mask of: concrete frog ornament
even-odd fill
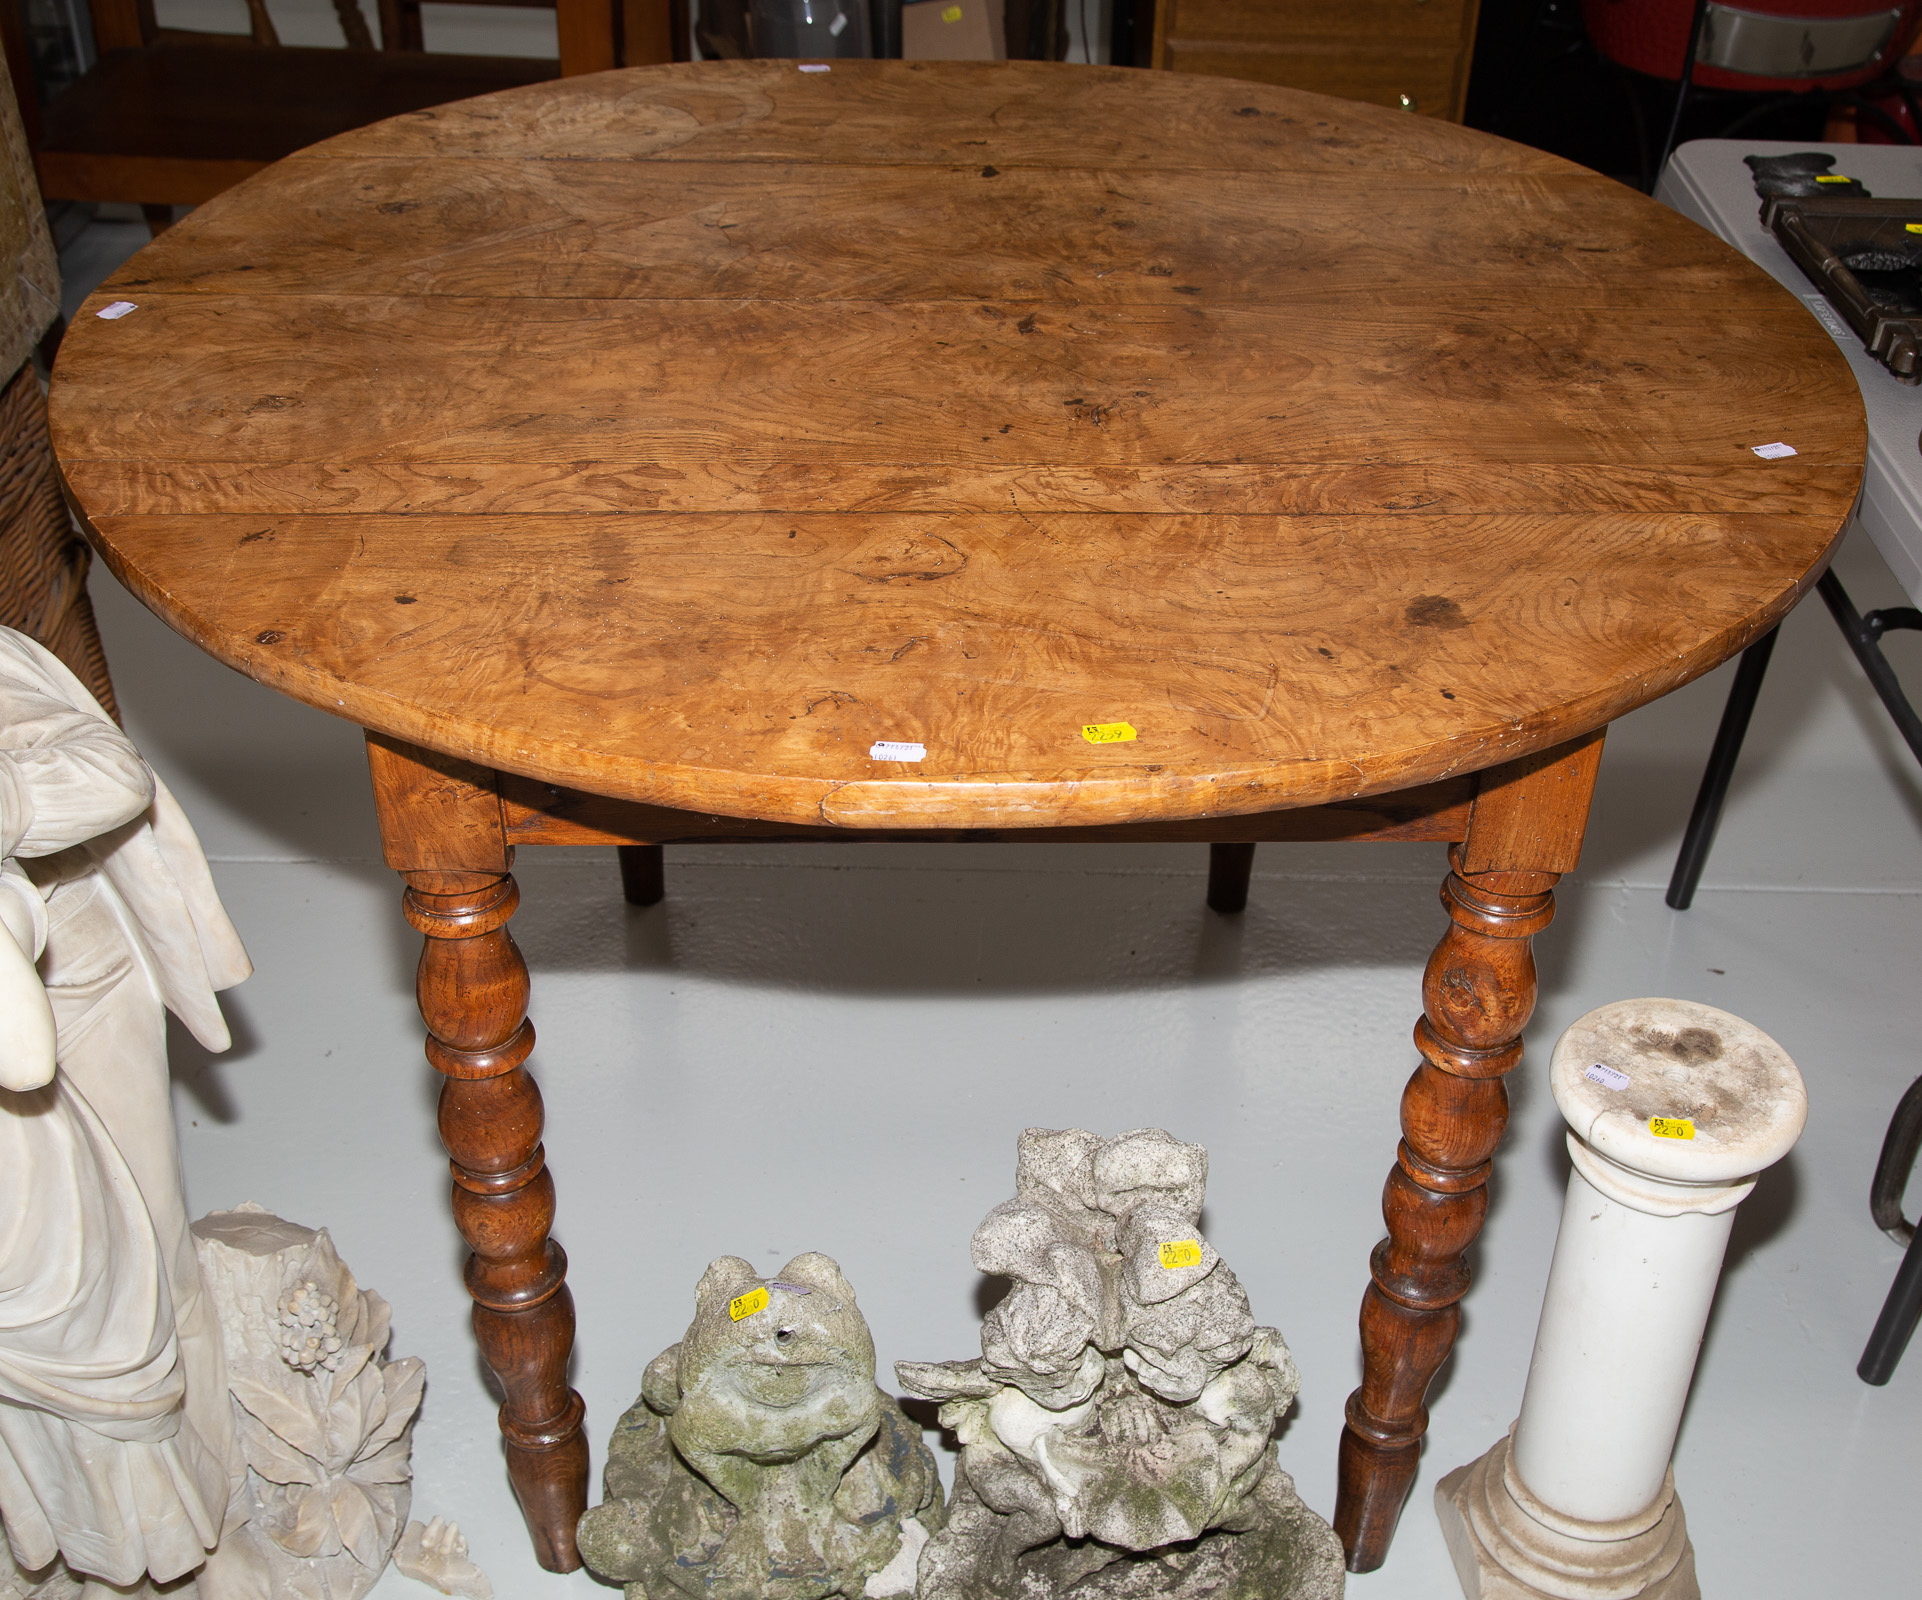
[[[578,1534],[583,1559],[594,1574],[624,1583],[630,1600],[871,1600],[912,1593],[920,1546],[942,1523],[941,1488],[932,1456],[894,1400],[876,1386],[873,1342],[851,1289],[833,1259],[808,1252],[765,1279],[741,1258],[724,1257],[710,1264],[696,1292],[696,1316],[683,1339],[649,1363],[639,1399],[614,1430],[604,1482],[606,1501],[583,1515]]]
[[[897,1364],[897,1377],[910,1392],[942,1402],[941,1421],[960,1438],[962,1457],[946,1529],[929,1543],[918,1570],[920,1600],[1123,1600],[1332,1600],[1344,1591],[1343,1554],[1331,1528],[1304,1505],[1273,1457],[1272,1430],[1296,1396],[1300,1379],[1278,1331],[1256,1326],[1245,1291],[1198,1229],[1207,1176],[1207,1151],[1152,1128],[1105,1140],[1083,1130],[1028,1130],[1019,1139],[1015,1197],[991,1211],[972,1241],[976,1268],[1014,1281],[1010,1292],[985,1318],[979,1361]]]

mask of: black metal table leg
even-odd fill
[[[1869,1385],[1882,1386],[1890,1380],[1922,1315],[1922,1232],[1911,1241],[1859,1363],[1858,1376]]]
[[[1871,1209],[1876,1225],[1907,1247],[1904,1258],[1858,1366],[1858,1375],[1868,1384],[1880,1386],[1890,1380],[1922,1315],[1922,1233],[1904,1219],[1901,1210],[1902,1197],[1922,1144],[1922,1078],[1918,1078],[1901,1097],[1886,1133],[1871,1186]]]
[[[1894,629],[1922,630],[1922,612],[1910,607],[1884,608],[1859,616],[1845,590],[1831,568],[1819,580],[1817,588],[1874,689],[1918,761],[1922,761],[1922,724],[1880,647],[1881,635]]]
[[[1722,716],[1666,896],[1666,903],[1674,909],[1688,909],[1698,886],[1765,673],[1779,634],[1779,624],[1744,651]]]
[[[1903,1194],[1922,1147],[1922,1078],[1918,1078],[1902,1096],[1889,1123],[1871,1185],[1871,1213],[1876,1225],[1900,1245],[1908,1246],[1917,1230],[1901,1214]]]
[[[1906,1254],[1856,1370],[1863,1381],[1878,1386],[1889,1382],[1922,1315],[1922,1235],[1905,1223],[1900,1214],[1900,1198],[1922,1140],[1922,1079],[1918,1079],[1899,1101],[1881,1153],[1871,1191],[1871,1208],[1877,1224],[1899,1239],[1908,1233]],[[1831,569],[1817,587],[1879,698],[1916,758],[1922,762],[1922,724],[1880,648],[1881,635],[1893,629],[1922,629],[1922,612],[1910,607],[1886,608],[1858,616],[1845,590]]]
[[[1744,653],[1728,699],[1665,899],[1670,908],[1688,909],[1697,888],[1766,669],[1780,628],[1755,641]],[[1883,635],[1894,630],[1922,630],[1922,610],[1910,607],[1882,608],[1860,615],[1832,569],[1822,575],[1817,588],[1881,702],[1918,761],[1922,761],[1922,723],[1880,647]]]
[[[1902,1096],[1885,1139],[1871,1189],[1871,1210],[1877,1224],[1906,1245],[1906,1253],[1857,1368],[1861,1380],[1878,1386],[1889,1382],[1922,1316],[1922,1230],[1912,1229],[1900,1215],[1900,1200],[1922,1142],[1922,1078]],[[1720,724],[1666,897],[1668,906],[1685,910],[1693,899],[1779,628],[1770,632],[1745,651]],[[1912,607],[1882,608],[1860,615],[1832,569],[1824,573],[1816,586],[1867,678],[1916,759],[1922,762],[1922,723],[1881,649],[1881,639],[1889,630],[1922,630],[1922,611]]]

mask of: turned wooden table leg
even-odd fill
[[[463,1274],[474,1305],[473,1327],[484,1358],[506,1392],[499,1416],[510,1476],[543,1567],[564,1572],[580,1566],[573,1530],[584,1508],[588,1459],[581,1398],[568,1387],[566,1369],[574,1338],[574,1308],[565,1283],[566,1255],[550,1235],[556,1196],[540,1140],[544,1116],[538,1086],[523,1065],[535,1038],[526,1014],[528,971],[505,926],[519,901],[513,878],[449,873],[409,873],[404,902],[408,921],[426,937],[416,983],[430,1061],[445,1077],[439,1104],[439,1127],[451,1160],[455,1222],[472,1251]]]
[[[506,1398],[499,1414],[509,1474],[542,1567],[564,1573],[580,1566],[574,1531],[586,1504],[588,1461],[582,1402],[566,1380],[576,1324],[562,1248],[550,1237],[556,1194],[541,1142],[543,1111],[539,1089],[525,1065],[535,1037],[527,1015],[529,971],[507,928],[519,899],[487,774],[431,754],[370,737],[369,748],[388,859],[405,878],[404,914],[425,939],[416,984],[429,1061],[443,1076],[438,1125],[452,1164],[454,1220],[472,1252],[464,1269],[476,1339]]]
[[[1365,1376],[1348,1401],[1340,1444],[1338,1497],[1334,1522],[1352,1572],[1380,1567],[1416,1472],[1427,1413],[1423,1402],[1429,1383],[1453,1347],[1470,1276],[1463,1255],[1480,1230],[1488,1206],[1486,1185],[1509,1112],[1503,1077],[1518,1063],[1537,988],[1531,940],[1554,916],[1552,886],[1577,857],[1601,741],[1599,735],[1490,775],[1471,815],[1468,839],[1453,847],[1441,897],[1450,922],[1424,973],[1424,1013],[1414,1031],[1421,1059],[1401,1099],[1402,1142],[1383,1194],[1388,1237],[1375,1248],[1360,1317]]]
[[[1355,1572],[1380,1565],[1414,1476],[1427,1416],[1423,1401],[1429,1382],[1453,1346],[1470,1275],[1462,1255],[1481,1229],[1492,1156],[1507,1122],[1507,1094],[1501,1079],[1521,1058],[1520,1034],[1533,1009],[1537,986],[1529,939],[1553,917],[1552,874],[1498,874],[1470,877],[1451,871],[1441,894],[1451,921],[1424,974],[1425,1012],[1414,1033],[1422,1059],[1401,1098],[1403,1141],[1384,1190],[1383,1209],[1390,1236],[1375,1249],[1360,1316],[1365,1378],[1348,1402],[1340,1452],[1340,1485],[1335,1524]]]

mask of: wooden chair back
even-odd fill
[[[1159,69],[1245,78],[1385,105],[1456,121],[1462,118],[1480,0],[1226,0],[1157,0],[1152,61]]]
[[[688,59],[687,0],[466,0],[470,3],[556,10],[559,29],[561,77],[627,65],[639,65]],[[195,33],[158,27],[153,0],[94,0],[92,8],[96,48],[103,55],[113,50],[143,50],[175,39],[243,41],[242,36]],[[382,50],[424,51],[420,0],[378,0]],[[333,0],[349,50],[374,50],[377,43],[356,0]],[[281,46],[266,0],[245,0],[250,14],[250,42],[265,47]]]

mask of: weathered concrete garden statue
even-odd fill
[[[615,1427],[604,1480],[606,1502],[584,1514],[577,1533],[583,1560],[595,1574],[625,1583],[628,1600],[870,1600],[913,1593],[916,1556],[943,1519],[941,1489],[933,1458],[895,1402],[874,1384],[875,1356],[870,1332],[835,1261],[808,1252],[765,1280],[745,1260],[725,1256],[710,1265],[697,1288],[697,1316],[682,1340],[649,1363],[639,1399]]]
[[[1015,1198],[993,1209],[973,1237],[976,1268],[1015,1282],[984,1322],[980,1360],[897,1364],[898,1380],[913,1393],[943,1402],[940,1416],[964,1447],[946,1529],[931,1540],[919,1563],[919,1600],[1306,1600],[1330,1600],[1344,1591],[1342,1551],[1330,1527],[1305,1506],[1273,1456],[1272,1427],[1292,1403],[1300,1381],[1279,1332],[1256,1326],[1244,1290],[1197,1228],[1207,1179],[1207,1152],[1151,1128],[1104,1140],[1083,1130],[1026,1130],[1019,1139]]]

